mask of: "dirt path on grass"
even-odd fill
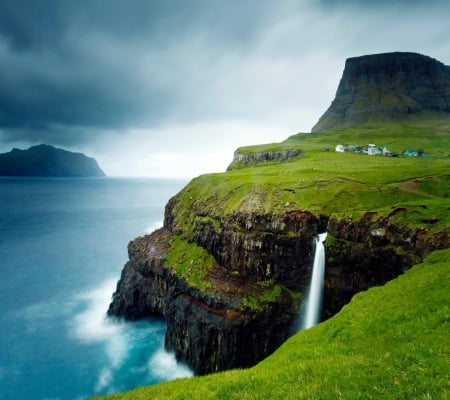
[[[431,194],[419,189],[418,187],[421,182],[421,180],[417,179],[412,179],[414,180],[404,181],[406,182],[401,182],[398,186],[401,190],[423,196],[428,198],[435,199],[440,199],[440,197]],[[428,178],[424,178],[422,179],[432,178],[434,177],[426,177]]]

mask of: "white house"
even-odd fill
[[[368,155],[377,155],[381,153],[379,149],[377,148],[375,144],[369,144],[368,147]]]

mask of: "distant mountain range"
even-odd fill
[[[99,166],[96,160],[81,153],[76,153],[44,144],[33,146],[26,150],[22,150],[15,148],[11,151],[7,153],[0,154],[0,176],[18,176],[51,177],[102,177],[106,175]]]
[[[361,56],[347,59],[342,77],[337,90],[335,98],[330,106],[312,129],[313,132],[329,130],[344,126],[367,124],[376,124],[389,121],[394,122],[412,121],[432,115],[439,118],[450,118],[450,67],[430,57],[416,53],[404,52],[387,53]]]

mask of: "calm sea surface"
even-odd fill
[[[186,181],[147,179],[84,178],[80,179],[0,178],[0,399],[80,399],[97,394],[106,394],[191,374],[187,368],[176,363],[173,356],[163,350],[165,323],[161,320],[148,320],[135,323],[114,323],[105,319],[105,314],[123,265],[127,259],[127,243],[132,239],[162,226],[164,204],[185,185]]]

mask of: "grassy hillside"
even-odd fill
[[[381,214],[389,214],[396,205],[411,209],[408,222],[421,225],[423,220],[439,220],[430,229],[436,230],[449,225],[448,200],[450,193],[450,122],[419,121],[415,126],[388,124],[375,128],[369,126],[347,128],[330,132],[294,135],[283,142],[238,149],[240,153],[257,153],[282,149],[299,149],[303,156],[284,162],[263,162],[255,166],[232,170],[225,173],[203,175],[193,180],[178,196],[178,201],[175,209],[177,217],[175,222],[185,232],[189,232],[193,214],[206,216],[217,228],[225,215],[236,212],[279,213],[289,210],[304,210],[324,214],[355,214],[378,210]],[[373,142],[378,146],[389,146],[391,150],[400,153],[405,149],[423,149],[429,157],[386,157],[347,153],[337,153],[333,150],[338,143],[363,146]]]
[[[288,399],[447,399],[450,392],[450,350],[449,331],[450,303],[448,295],[450,291],[450,249],[434,253],[421,264],[416,266],[403,275],[382,287],[377,287],[356,295],[340,313],[311,329],[300,332],[290,339],[270,357],[251,369],[230,371],[213,375],[173,381],[139,389],[123,394],[112,395],[109,399]]]
[[[113,399],[357,399],[445,399],[450,392],[450,343],[448,339],[450,254],[449,249],[434,253],[422,263],[387,285],[359,294],[336,316],[312,329],[298,333],[271,356],[253,368],[165,383],[109,397]],[[226,173],[203,175],[193,180],[177,196],[174,206],[174,227],[180,234],[172,244],[171,255],[176,258],[190,250],[186,246],[196,222],[210,221],[218,232],[226,215],[238,212],[249,213],[283,213],[288,210],[305,210],[328,215],[361,215],[367,211],[375,211],[381,216],[390,214],[394,208],[401,207],[407,211],[398,216],[400,223],[426,228],[428,234],[450,228],[450,122],[422,120],[412,125],[385,124],[380,127],[355,127],[317,134],[297,134],[280,143],[239,148],[241,154],[288,149],[299,149],[302,155],[285,162],[262,162],[254,166],[232,170]],[[399,157],[395,158],[335,152],[334,147],[340,143],[363,146],[373,142],[378,146],[388,146],[400,154],[405,148],[425,150],[429,157]]]

